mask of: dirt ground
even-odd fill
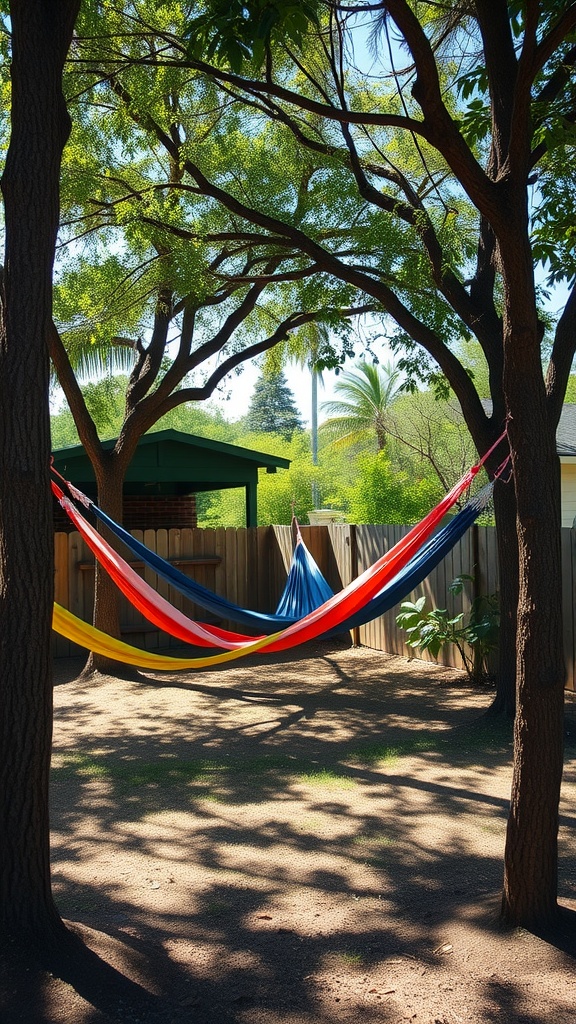
[[[174,675],[145,673],[132,682],[103,675],[90,682],[77,679],[81,661],[57,662],[52,803],[54,892],[61,914],[92,950],[90,971],[35,971],[28,963],[10,961],[0,988],[0,1024],[363,1024],[512,1022],[516,1024],[576,1024],[576,752],[574,702],[567,707],[567,758],[561,810],[559,888],[567,923],[553,942],[521,930],[502,934],[496,926],[511,772],[510,727],[481,719],[493,694],[469,688],[460,673],[363,649],[318,642],[301,652],[203,672]]]

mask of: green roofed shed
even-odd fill
[[[290,460],[234,445],[170,429],[145,434],[140,440],[124,481],[124,498],[179,498],[205,491],[244,487],[246,496],[246,526],[257,526],[257,496],[258,470],[263,467],[269,474],[290,467]],[[90,461],[82,445],[54,450],[53,455],[55,469],[92,499],[96,499],[96,480]],[[113,449],[116,439],[102,442],[104,448]]]

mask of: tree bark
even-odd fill
[[[53,529],[49,474],[50,443],[47,332],[51,316],[51,280],[59,211],[59,174],[62,150],[69,133],[69,121],[62,92],[62,71],[79,5],[78,0],[14,0],[10,5],[12,36],[12,82],[11,137],[2,183],[6,226],[5,263],[0,330],[0,837],[0,928],[5,935],[44,937],[64,930],[50,892],[48,788],[52,723],[51,622],[53,597]]]
[[[534,295],[534,282],[524,196],[509,203],[510,228],[499,242],[504,285],[504,391],[508,412],[517,514],[519,585],[516,654],[516,706],[513,783],[506,841],[502,915],[505,922],[530,928],[552,926],[557,918],[557,849],[558,815],[563,758],[563,721],[565,670],[562,639],[560,476],[555,437],[556,421],[547,406],[547,396],[541,369],[539,328]]]
[[[525,452],[516,459],[520,476],[527,475],[519,468],[527,457],[537,481],[531,485],[517,484],[520,500],[518,516],[520,584],[517,641],[517,704],[514,741],[514,765],[510,813],[507,829],[502,915],[505,921],[527,927],[552,926],[557,919],[557,852],[558,810],[563,762],[564,675],[560,577],[561,559],[559,508],[559,466],[552,446],[553,431],[544,432],[543,443],[531,455]]]
[[[516,530],[516,509],[513,483],[496,483],[494,497],[499,577],[499,594],[500,620],[498,642],[498,659],[495,698],[488,712],[489,716],[503,715],[510,718],[514,718],[516,705],[516,628],[518,597],[518,548]]]

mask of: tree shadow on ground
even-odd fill
[[[87,945],[96,935],[86,927],[71,923],[65,932],[42,947],[10,942],[4,945],[0,957],[2,968],[2,1024],[45,1024],[58,1019],[62,1002],[66,1004],[64,1019],[72,1024],[85,1020],[95,1024],[117,1019],[119,1014],[126,1010],[124,1020],[151,1021],[163,1007],[162,994],[150,990],[148,981],[140,982],[129,974],[150,975],[150,966],[141,955],[137,957],[133,951],[108,937],[100,936],[101,955]],[[115,959],[121,968],[113,964]]]
[[[99,981],[91,992],[71,970],[66,977],[81,1003],[75,1016],[38,1018],[38,1024],[94,1024],[141,1020],[143,1024],[349,1024],[393,1021],[416,1016],[427,1024],[461,1019],[530,1024],[573,1024],[560,984],[575,949],[571,923],[556,939],[501,935],[495,925],[509,792],[510,740],[508,728],[475,724],[478,711],[462,689],[440,690],[424,674],[385,690],[378,676],[386,659],[373,662],[371,679],[360,661],[341,663],[338,655],[324,654],[320,661],[275,665],[261,680],[263,666],[201,679],[147,679],[140,683],[75,683],[59,692],[53,806],[55,887],[62,913],[95,931],[86,934],[97,956],[138,988],[122,993],[111,980],[107,1005]],[[560,874],[566,895],[573,878],[575,822],[566,805],[563,817]],[[542,993],[504,971],[512,950],[528,973],[536,960],[545,973]],[[483,953],[466,966],[469,944]],[[481,1016],[465,1015],[471,997]],[[0,1017],[5,1024],[33,1017]]]

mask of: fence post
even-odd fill
[[[350,581],[355,580],[358,575],[358,551],[356,525],[350,523]],[[360,647],[360,627],[356,626],[351,631],[351,636],[353,647]]]
[[[481,595],[481,578],[480,555],[478,525],[476,521],[472,525],[472,607]],[[473,645],[473,671],[478,679],[482,669],[480,653],[479,654],[478,645]]]
[[[478,525],[475,521],[471,526],[472,534],[472,598],[473,602],[480,596],[481,590],[481,573],[478,529]]]

